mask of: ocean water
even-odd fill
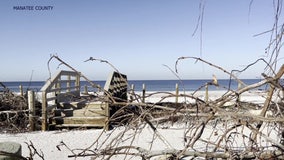
[[[189,91],[194,91],[205,85],[205,84],[211,80],[207,80],[203,79],[201,80],[148,80],[130,80],[129,79],[128,84],[130,90],[131,85],[134,85],[134,90],[137,91],[142,91],[142,87],[144,83],[146,90],[147,91],[175,91],[176,84],[178,84],[180,90]],[[15,92],[19,92],[19,86],[22,85],[24,91],[30,90],[39,91],[45,83],[44,81],[36,81],[26,82],[20,81],[16,81],[14,82],[2,82],[6,87]],[[238,88],[238,84],[236,81],[232,80],[231,81],[227,79],[220,79],[222,80],[218,80],[219,86],[220,87],[213,86],[209,86],[209,90],[227,90],[228,88],[232,89],[236,89]],[[86,81],[82,81],[80,82],[81,86],[81,90],[83,91],[84,90],[84,86],[87,85],[89,91],[96,91],[96,89],[92,89],[91,85]],[[258,79],[242,79],[243,82],[248,85],[256,83],[262,80]],[[105,85],[105,81],[95,81],[93,82],[103,87]],[[256,89],[263,90],[267,88],[267,86],[266,86],[262,86]],[[0,86],[0,91],[4,88]],[[204,91],[204,87],[200,89]]]

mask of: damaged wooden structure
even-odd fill
[[[49,79],[41,89],[42,95],[42,129],[43,131],[55,128],[70,127],[99,127],[107,129],[109,128],[109,118],[113,109],[115,105],[112,100],[117,99],[114,101],[127,101],[127,77],[117,72],[111,73],[105,85],[102,93],[90,94],[81,94],[80,89],[81,91],[80,80],[81,76],[79,72],[67,71],[60,70],[50,79]]]

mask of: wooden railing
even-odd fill
[[[80,96],[80,74],[76,72],[70,71],[65,71],[61,70],[56,73],[51,79],[49,79],[41,89],[42,95],[42,129],[43,131],[47,130],[47,124],[48,112],[53,109],[56,105],[57,102],[60,102],[66,100],[67,98],[78,97]]]

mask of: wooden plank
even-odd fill
[[[72,127],[105,127],[103,125],[97,124],[59,124],[61,125],[56,125],[57,128]]]
[[[78,117],[92,117],[101,116],[105,116],[107,117],[105,110],[97,109],[81,109],[79,110],[74,110],[73,112],[73,116]]]
[[[71,93],[67,90],[74,90],[79,91],[77,90],[81,87],[77,86],[69,86],[71,87],[67,87],[55,88],[51,89],[47,92],[51,92],[64,91],[68,91],[64,93]]]
[[[71,76],[75,76],[76,77],[78,75],[77,72],[72,71],[68,71],[62,70],[61,73],[61,75],[65,75],[66,76],[70,75]]]
[[[82,124],[80,125],[85,124],[95,124],[99,126],[105,126],[106,118],[106,117],[101,116],[99,117],[67,117],[63,118],[63,124]]]
[[[90,108],[95,109],[95,108],[99,109],[103,109],[107,108],[108,104],[107,106],[107,103],[101,102],[87,102],[85,103],[87,108]]]

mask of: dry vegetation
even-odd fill
[[[123,122],[121,132],[110,132],[108,137],[104,139],[99,136],[89,148],[83,149],[81,153],[76,153],[70,157],[85,156],[91,156],[95,159],[108,159],[120,155],[124,155],[126,159],[133,157],[140,157],[143,159],[149,159],[153,157],[164,155],[168,156],[168,159],[181,159],[187,157],[219,158],[240,159],[283,159],[283,139],[282,122],[284,121],[282,113],[284,107],[281,100],[283,99],[282,90],[279,80],[282,76],[284,72],[284,66],[282,66],[278,72],[272,77],[265,77],[261,82],[244,87],[238,90],[229,90],[223,95],[215,100],[206,102],[199,98],[193,94],[179,94],[178,96],[187,99],[194,99],[196,103],[188,103],[186,100],[182,103],[177,104],[173,103],[156,103],[154,104],[142,103],[142,99],[134,93],[131,97],[135,97],[132,102],[120,102],[120,108],[110,119],[110,123],[117,122]],[[266,84],[270,86],[269,90],[263,95],[258,95],[266,97],[265,103],[261,104],[256,104],[243,102],[239,98],[244,93],[252,91],[255,92],[255,88]],[[162,129],[174,127],[183,128],[183,148],[175,148],[167,139]],[[152,144],[161,143],[168,149],[156,150],[152,150],[151,144],[148,148],[142,148],[135,143],[137,137],[143,132],[150,128],[152,131]],[[202,61],[227,73],[232,77],[232,80],[236,80],[242,83],[239,79],[229,72],[217,66],[198,58],[199,61]],[[260,114],[249,114],[247,111],[255,109],[261,109]],[[165,95],[161,100],[171,97],[177,96],[171,93],[163,93]],[[273,112],[272,116],[266,116],[267,111]],[[207,84],[219,85],[211,82]],[[231,105],[226,105],[229,101]],[[176,137],[178,141],[181,137]],[[178,61],[185,58],[181,57]],[[193,57],[186,57],[189,58],[197,59]],[[269,138],[275,136],[274,138]]]
[[[196,91],[191,94],[182,93],[178,95],[164,91],[159,103],[143,103],[142,96],[132,91],[128,93],[132,98],[128,101],[119,101],[115,98],[109,97],[110,103],[118,107],[116,112],[110,118],[108,123],[115,127],[109,132],[107,137],[103,135],[107,133],[104,129],[91,146],[87,148],[81,148],[71,149],[63,142],[57,146],[66,147],[74,154],[69,157],[84,157],[89,156],[95,159],[106,159],[115,158],[130,159],[134,157],[144,159],[150,159],[159,156],[166,156],[167,159],[200,158],[251,159],[283,159],[284,143],[282,124],[284,120],[283,115],[283,88],[280,83],[280,79],[284,72],[284,65],[277,71],[273,70],[271,66],[264,59],[260,59],[249,65],[239,72],[243,72],[248,68],[261,61],[266,63],[272,74],[269,76],[263,73],[263,80],[257,83],[250,85],[246,85],[232,73],[219,66],[206,61],[200,58],[192,57],[179,57],[176,62],[176,69],[175,73],[177,73],[178,62],[185,59],[192,59],[200,61],[229,75],[231,79],[243,85],[243,87],[236,90],[230,89],[230,86],[219,86],[217,79],[213,80],[198,88],[201,89],[207,85],[216,85],[223,88],[227,88],[227,92],[221,96],[213,100],[205,101],[194,94],[199,91]],[[177,141],[182,141],[178,148],[172,144],[163,130],[173,128],[179,130],[183,130],[183,138],[173,135],[169,138],[175,137]],[[256,96],[265,97],[265,102],[261,104],[257,103],[248,103],[241,100],[242,95],[249,92],[254,93]],[[148,147],[142,147],[136,142],[138,137],[144,132],[149,129],[152,131],[147,134],[152,138]],[[162,103],[163,100],[178,96],[185,100],[181,103]],[[264,85],[269,86],[267,91],[257,92],[257,88]],[[152,150],[155,144],[161,144],[161,150]],[[52,56],[63,64],[70,66],[57,56]],[[150,97],[161,93],[159,92],[146,95]],[[104,62],[110,64],[108,61],[98,59],[99,62]],[[261,112],[256,113],[248,112],[253,110]],[[193,104],[187,100],[194,100]],[[74,71],[78,72],[74,68],[69,67]],[[90,57],[94,61],[98,60]]]
[[[27,130],[28,122],[28,107],[27,100],[24,96],[20,96],[16,95],[9,90],[5,85],[0,82],[1,89],[2,89],[0,93],[0,122],[1,132],[23,132]]]
[[[91,157],[94,159],[109,159],[119,157],[123,159],[135,159],[138,157],[144,160],[159,156],[165,159],[201,158],[208,159],[214,158],[237,159],[284,159],[284,137],[283,124],[284,120],[283,113],[284,107],[283,98],[283,86],[280,82],[284,72],[284,66],[279,67],[277,63],[281,48],[283,44],[282,39],[284,24],[280,25],[278,18],[280,14],[282,6],[282,1],[275,1],[275,23],[271,31],[272,35],[271,42],[266,51],[269,58],[267,62],[265,59],[260,59],[241,70],[229,71],[215,64],[210,63],[203,59],[195,57],[181,57],[177,59],[174,74],[178,75],[178,67],[179,61],[186,59],[192,59],[206,64],[228,74],[232,81],[237,81],[245,86],[237,90],[230,89],[230,86],[220,86],[228,89],[224,95],[213,100],[205,101],[192,94],[181,93],[177,96],[185,98],[182,103],[162,103],[162,100],[172,97],[176,97],[176,95],[171,93],[165,93],[160,102],[154,104],[150,103],[143,103],[140,95],[133,92],[129,93],[132,98],[131,101],[123,102],[119,102],[119,109],[110,118],[108,122],[116,127],[107,132],[104,129],[97,138],[92,140],[93,144],[87,148],[70,148],[63,141],[56,147],[67,147],[73,154],[69,157]],[[0,83],[4,89],[0,94],[0,109],[1,127],[7,126],[4,130],[16,129],[18,131],[26,130],[27,122],[27,114],[26,116],[27,105],[26,98],[21,96],[16,96]],[[266,66],[262,75],[263,80],[258,83],[250,85],[244,84],[234,73],[246,72],[246,69],[262,61]],[[183,131],[181,146],[177,147],[172,144],[163,130],[173,128]],[[248,103],[241,100],[242,95],[249,92],[254,92],[257,96],[261,96],[265,98],[264,104]],[[136,143],[136,139],[144,132],[149,129],[152,138],[148,147],[141,147]],[[91,83],[93,87],[98,87],[82,74],[63,61],[57,56],[52,56],[48,63],[54,58],[60,61],[61,65],[65,65],[74,71],[78,72],[83,77]],[[265,93],[260,95],[254,89],[264,85],[269,85],[268,89]],[[108,64],[116,70],[108,61],[91,58],[88,60],[104,62]],[[161,150],[153,150],[154,144],[162,144]],[[252,114],[247,111],[251,110],[257,110],[260,109],[260,113]],[[109,98],[113,104],[118,104],[114,98],[110,97]],[[7,109],[9,111],[18,111],[14,114],[6,114]],[[219,85],[213,81],[206,84],[208,85]],[[189,99],[194,100],[194,103],[189,103]],[[151,97],[156,93],[147,96]],[[268,112],[273,113],[268,116]],[[102,136],[107,133],[108,136]]]

